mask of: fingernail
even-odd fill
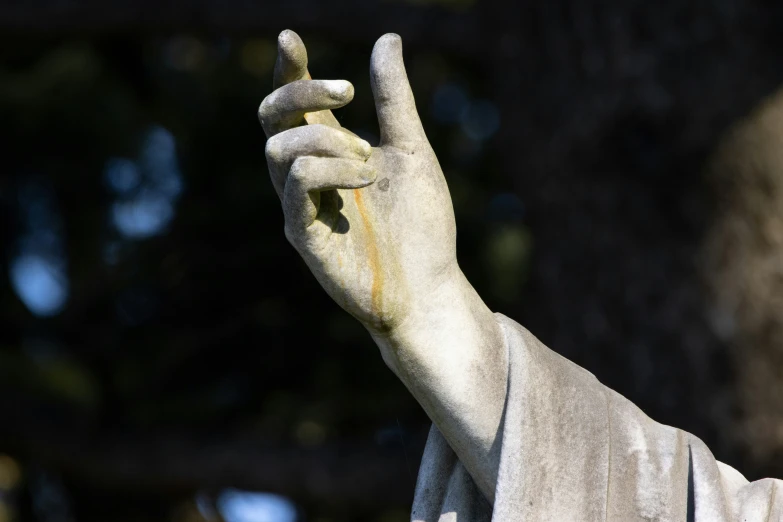
[[[293,66],[303,69],[307,68],[307,54],[303,43],[298,34],[290,30],[284,30],[278,37],[278,54],[283,57]]]
[[[345,80],[329,80],[327,86],[330,96],[336,99],[341,100],[352,99],[354,94],[354,88],[352,84]]]
[[[301,39],[298,34],[291,30],[286,29],[279,34],[278,39],[278,44],[281,48],[288,49],[293,49],[301,44]]]
[[[360,176],[363,182],[368,184],[372,183],[376,180],[377,176],[377,172],[373,167],[365,166],[362,170]]]
[[[367,158],[372,154],[372,147],[369,143],[364,140],[360,140],[359,146],[361,154]]]

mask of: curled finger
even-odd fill
[[[291,129],[276,135],[267,140],[266,155],[274,187],[281,198],[286,176],[297,158],[305,156],[310,156],[326,158],[341,158],[365,161],[372,154],[372,148],[369,143],[362,139],[328,126],[316,124]]]
[[[376,178],[376,171],[363,161],[341,158],[300,157],[293,164],[285,186],[283,201],[287,236],[292,240],[304,233],[315,222],[321,208],[321,192],[337,189],[358,189],[372,184]]]
[[[354,89],[350,82],[342,80],[299,80],[285,85],[274,91],[263,100],[258,111],[258,118],[268,138],[283,131],[305,123],[304,117],[306,113],[339,108],[347,104],[353,99]]]

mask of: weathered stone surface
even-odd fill
[[[460,271],[456,258],[456,228],[447,184],[421,124],[403,64],[400,37],[392,35],[381,36],[372,52],[370,74],[381,131],[380,146],[374,147],[341,127],[329,110],[348,104],[353,96],[353,87],[345,81],[309,80],[306,49],[297,34],[285,30],[280,36],[274,91],[262,102],[258,115],[268,137],[266,152],[273,184],[283,204],[286,236],[330,296],[367,327],[389,368],[399,377],[429,415],[434,424],[421,467],[412,517],[413,521],[608,520],[780,520],[783,514],[782,482],[769,479],[749,484],[737,471],[716,461],[703,442],[685,432],[655,423],[624,398],[600,384],[594,376],[551,351],[518,324],[489,310]]]

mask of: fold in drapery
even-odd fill
[[[553,352],[520,325],[500,314],[496,314],[509,355],[509,385],[502,430],[501,462],[493,507],[482,495],[452,449],[434,425],[431,430],[420,469],[411,518],[414,522],[634,521],[684,521],[707,522],[737,521],[748,522],[783,521],[783,482],[769,478],[751,483],[731,467],[717,461],[702,441],[686,432],[654,422],[628,400],[604,386],[590,373]]]

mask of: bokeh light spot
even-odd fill
[[[437,88],[433,96],[432,108],[432,112],[435,119],[442,123],[457,123],[468,106],[469,101],[467,92],[461,87],[452,83],[446,83]]]
[[[16,487],[20,480],[21,476],[21,469],[15,459],[7,455],[0,455],[0,490],[10,490]]]
[[[498,222],[521,222],[524,216],[524,206],[522,202],[516,194],[508,192],[505,192],[494,195],[491,200],[488,207],[488,212],[490,220]]]
[[[63,309],[68,297],[68,286],[67,279],[61,267],[56,263],[40,255],[22,255],[12,261],[10,268],[10,276],[14,290],[26,307],[34,314],[40,316],[54,316]]]
[[[241,48],[240,57],[241,64],[243,69],[252,75],[261,77],[271,72],[276,59],[276,47],[271,41],[260,39],[253,39],[246,42]]]
[[[206,50],[204,45],[198,40],[192,37],[181,36],[172,38],[165,47],[164,53],[166,62],[168,66],[176,70],[183,71],[193,71],[198,69],[204,62],[206,55]]]
[[[107,180],[119,197],[111,207],[112,220],[119,232],[128,238],[139,239],[151,237],[163,233],[174,216],[175,204],[183,189],[183,182],[178,162],[175,138],[167,129],[155,125],[148,133],[138,162],[114,159],[107,162],[106,171]],[[116,258],[109,258],[107,262],[116,263]]]
[[[137,188],[141,180],[141,176],[137,166],[132,160],[125,158],[113,158],[106,162],[105,173],[106,181],[111,190],[118,194],[123,195],[132,191]]]
[[[167,199],[155,193],[149,192],[130,201],[115,203],[112,207],[113,220],[119,231],[130,238],[144,238],[153,236],[161,232],[173,217],[173,207]]]
[[[323,426],[315,421],[307,420],[297,425],[295,432],[295,436],[301,445],[309,447],[313,447],[321,445],[324,441],[326,436],[326,432]]]
[[[500,122],[500,115],[496,105],[487,100],[480,100],[470,104],[461,116],[461,123],[463,131],[471,138],[478,141],[486,140],[496,133],[499,128]]]
[[[296,522],[297,514],[295,506],[286,498],[275,494],[250,492],[233,489],[223,491],[219,497],[217,503],[219,512],[226,522]]]

